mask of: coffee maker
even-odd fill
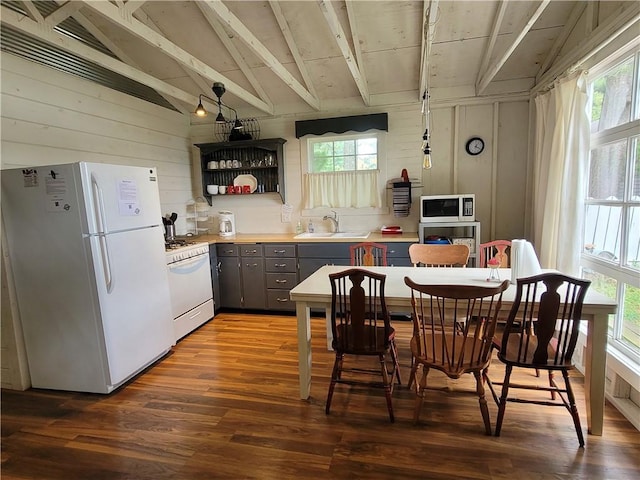
[[[219,235],[223,237],[232,236],[236,234],[235,225],[235,217],[233,213],[228,211],[219,211]]]

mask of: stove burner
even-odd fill
[[[173,250],[179,248],[185,247],[186,246],[193,245],[197,242],[194,241],[180,240],[173,240],[169,242],[165,241],[165,250],[170,251],[168,250]]]

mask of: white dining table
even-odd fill
[[[608,316],[617,310],[617,302],[589,288],[583,306],[582,317],[587,323],[587,341],[584,361],[585,367],[585,395],[588,432],[594,435],[602,435],[604,412],[607,333]],[[290,297],[296,304],[299,366],[299,386],[301,399],[306,399],[310,397],[312,356],[311,345],[310,312],[311,308],[324,310],[329,319],[331,304],[331,288],[328,275],[351,267],[328,265],[320,268],[290,291]],[[430,284],[470,285],[487,284],[488,269],[474,268],[426,268],[404,267],[358,267],[386,275],[385,296],[388,309],[393,312],[411,312],[411,290],[404,284],[404,277],[408,276],[417,283]],[[503,310],[508,311],[514,301],[516,286],[511,285],[503,294]],[[500,279],[511,279],[510,269],[499,269]],[[330,329],[327,329],[327,345],[331,346]]]

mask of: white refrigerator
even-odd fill
[[[149,168],[81,162],[68,164],[1,171],[2,213],[32,384],[36,388],[102,393],[109,393],[168,352],[174,342],[169,287],[165,259],[164,240],[156,168]]]

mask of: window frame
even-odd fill
[[[341,134],[330,133],[320,136],[313,136],[307,139],[307,154],[308,160],[307,165],[310,173],[329,173],[352,172],[379,170],[380,157],[379,152],[380,143],[379,136],[373,133]],[[311,164],[314,159],[313,152],[313,147],[315,143],[348,141],[353,140],[371,139],[375,137],[376,143],[376,168],[363,170],[357,168],[357,153],[355,154],[356,158],[356,168],[352,170],[342,170],[322,171],[314,172]],[[333,157],[335,160],[335,153]]]
[[[622,341],[622,335],[624,320],[624,298],[626,285],[640,289],[640,276],[638,270],[627,266],[629,229],[628,221],[630,208],[640,208],[640,201],[632,199],[631,170],[638,160],[635,156],[636,142],[640,142],[640,49],[636,46],[632,50],[628,50],[603,63],[589,72],[588,81],[588,92],[589,98],[588,111],[590,117],[593,106],[593,86],[595,81],[614,68],[633,57],[633,68],[631,110],[629,119],[626,123],[590,134],[589,155],[588,161],[590,167],[591,153],[594,149],[627,139],[626,153],[624,194],[622,200],[588,199],[590,175],[585,178],[585,223],[582,229],[583,244],[590,243],[586,236],[586,211],[592,205],[621,207],[620,235],[620,253],[617,260],[607,260],[587,251],[581,253],[580,264],[584,271],[588,270],[608,277],[616,281],[616,299],[619,308],[613,319],[613,327],[609,332],[609,344],[626,356],[638,366],[640,366],[640,348],[635,348]]]
[[[318,140],[364,138],[369,138],[375,136],[377,140],[377,168],[379,173],[378,188],[380,193],[381,203],[381,207],[367,207],[357,208],[353,207],[333,208],[332,210],[336,211],[338,215],[348,216],[384,215],[389,214],[388,198],[387,200],[386,189],[388,162],[387,139],[388,132],[375,129],[371,129],[366,131],[357,133],[352,131],[339,134],[333,132],[329,132],[321,135],[306,135],[300,139],[301,171],[301,184],[304,189],[304,175],[312,172],[310,163],[312,158],[312,142]],[[317,207],[310,209],[303,209],[300,214],[305,217],[323,215],[328,211],[328,207]],[[373,170],[361,170],[365,173]],[[304,191],[300,193],[304,198]]]

